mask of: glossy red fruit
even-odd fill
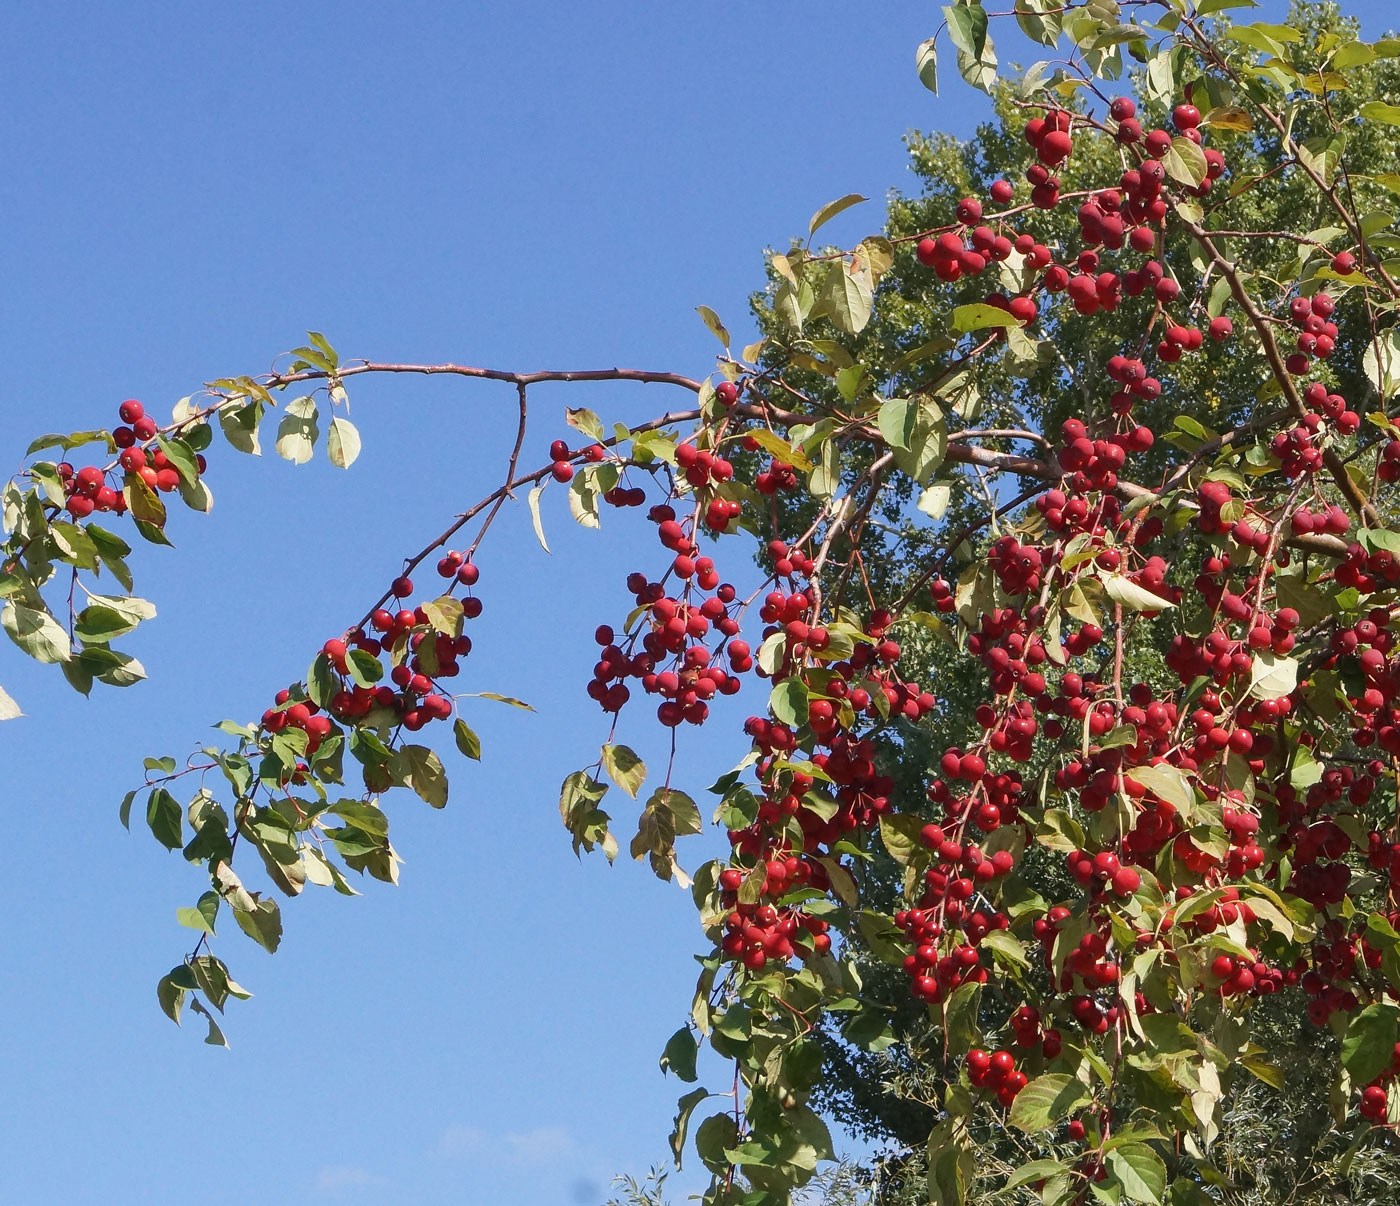
[[[1044,135],[1037,150],[1038,157],[1044,165],[1053,166],[1062,162],[1071,154],[1073,147],[1072,139],[1068,133],[1060,130],[1051,130]]]
[[[1201,114],[1198,108],[1194,105],[1183,103],[1174,107],[1172,117],[1173,123],[1178,129],[1183,131],[1197,128],[1201,121]]]

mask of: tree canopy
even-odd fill
[[[586,691],[604,739],[596,756],[562,783],[559,814],[576,852],[629,855],[690,889],[707,946],[688,1018],[665,1045],[661,1066],[685,1084],[670,1141],[678,1164],[692,1151],[712,1175],[708,1203],[783,1204],[835,1156],[824,1113],[898,1147],[871,1172],[880,1200],[1192,1203],[1384,1199],[1400,1106],[1400,662],[1397,658],[1400,241],[1395,233],[1400,38],[1366,42],[1333,5],[1298,5],[1285,25],[1227,20],[1236,2],[1019,0],[1013,19],[1050,57],[999,81],[989,13],[974,0],[953,4],[915,59],[921,80],[936,88],[940,54],[994,96],[996,117],[967,145],[939,135],[910,142],[923,193],[894,199],[885,228],[848,249],[821,245],[824,224],[866,199],[846,195],[815,212],[801,241],[769,257],[755,343],[738,349],[719,314],[698,308],[722,348],[713,374],[624,369],[536,372],[348,360],[315,331],[270,374],[222,377],[177,403],[169,420],[128,399],[111,428],[41,436],[4,492],[0,622],[16,645],[84,691],[139,682],[145,671],[116,645],[156,612],[134,589],[128,537],[164,545],[168,505],[209,509],[206,456],[260,452],[351,467],[361,444],[344,405],[359,376],[425,374],[509,383],[518,398],[518,432],[503,479],[415,554],[376,600],[333,620],[303,679],[184,759],[155,755],[119,808],[202,879],[178,920],[197,936],[156,988],[166,1015],[200,1014],[217,1046],[228,1000],[249,996],[222,955],[227,921],[269,952],[281,943],[284,901],[314,886],[352,894],[356,876],[398,882],[386,793],[405,788],[435,809],[449,803],[447,763],[428,738],[450,726],[460,756],[483,757],[459,701],[510,696],[458,689],[499,554],[485,538],[506,503],[523,501],[546,548],[546,509],[561,492],[579,525],[643,508],[656,569],[627,577],[630,605],[597,629],[598,662]],[[525,460],[534,386],[581,379],[648,383],[682,390],[684,405],[630,428],[578,407],[540,465]],[[659,724],[675,745],[741,689],[756,697],[734,765],[704,790],[646,765],[623,739],[629,725]],[[714,820],[729,853],[687,872],[677,844]]]

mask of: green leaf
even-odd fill
[[[215,920],[217,915],[220,898],[216,892],[208,891],[201,896],[197,906],[177,909],[177,921],[182,925],[211,935],[215,934]]]
[[[204,1043],[208,1045],[228,1048],[229,1044],[214,1017],[196,996],[190,1001],[191,1011],[202,1016],[206,1019],[208,1029]]]
[[[970,1048],[978,1032],[978,1018],[983,985],[975,981],[966,981],[955,989],[948,999],[944,1015],[944,1027],[948,1045],[953,1052],[963,1054]]]
[[[473,697],[489,699],[498,702],[520,709],[534,711],[533,706],[518,699],[491,692],[479,692],[477,693],[467,693],[467,697]]]
[[[1072,1170],[1054,1159],[1038,1159],[1021,1166],[1006,1181],[1006,1189],[1016,1188],[1040,1180],[1047,1180],[1057,1177],[1066,1177]]]
[[[129,618],[108,607],[92,605],[79,612],[75,619],[74,630],[75,636],[85,644],[105,644],[132,631],[140,622]]]
[[[418,796],[435,808],[444,808],[448,799],[448,782],[443,765],[435,752],[422,745],[405,745],[397,752],[408,765],[408,782]]]
[[[50,664],[66,661],[72,656],[72,647],[67,633],[47,609],[37,609],[8,600],[0,614],[0,624],[19,647],[30,656],[41,663]]]
[[[0,686],[0,721],[21,717],[23,714],[18,703]]]
[[[363,649],[352,649],[347,652],[346,664],[352,679],[357,685],[366,688],[371,687],[382,679],[384,672],[383,666],[379,659]]]
[[[332,371],[338,368],[338,356],[334,349],[326,338],[321,332],[313,331],[308,331],[308,338],[311,344],[320,351]]]
[[[164,525],[166,518],[166,508],[157,494],[138,476],[128,473],[124,479],[123,494],[129,509],[134,519],[158,528]]]
[[[661,810],[670,814],[674,834],[678,836],[696,835],[702,832],[703,824],[698,805],[688,794],[677,789],[664,786],[656,788],[645,806],[649,810]]]
[[[1173,806],[1184,815],[1189,815],[1195,806],[1195,792],[1181,770],[1167,765],[1128,767],[1123,770],[1125,775]]]
[[[331,360],[317,348],[302,346],[294,349],[288,354],[294,358],[293,369],[298,370],[302,367],[312,367],[327,373],[334,372],[334,366]]]
[[[609,744],[602,747],[602,763],[610,778],[631,797],[635,799],[646,777],[646,767],[641,758],[626,745]]]
[[[213,504],[212,492],[207,483],[203,478],[192,483],[187,483],[182,479],[178,486],[178,491],[182,500],[190,509],[207,514],[212,510]]]
[[[853,193],[844,196],[824,205],[814,213],[809,223],[809,238],[824,224],[848,208],[868,200],[865,196]]]
[[[192,987],[193,979],[189,975],[188,968],[182,965],[160,979],[157,988],[158,1003],[163,1013],[178,1025],[188,989],[183,981],[188,977]]]
[[[562,785],[559,807],[563,823],[573,836],[575,854],[582,848],[591,851],[595,845],[602,844],[610,862],[616,855],[615,841],[610,847],[611,836],[608,830],[609,815],[596,807],[609,789],[608,784],[595,781],[586,771],[576,771],[567,776]]]
[[[729,333],[714,310],[707,306],[702,305],[695,307],[706,326],[727,350],[730,346],[731,341]]]
[[[1367,378],[1383,399],[1388,399],[1400,389],[1400,328],[1393,327],[1382,332],[1374,339],[1368,342],[1362,356],[1362,369]]]
[[[871,950],[881,961],[901,967],[908,951],[904,943],[904,935],[888,916],[872,910],[862,910],[858,915],[857,920],[861,935]]]
[[[199,472],[195,452],[183,439],[157,436],[157,444],[166,455],[168,461],[178,472],[183,484],[192,484],[199,480]]]
[[[540,498],[545,488],[545,484],[541,484],[532,488],[528,494],[528,502],[535,534],[541,546],[547,554],[551,552],[547,543],[542,524],[540,509]]]
[[[32,441],[25,453],[26,458],[45,448],[57,447],[67,451],[91,443],[101,442],[107,444],[110,450],[112,446],[109,433],[104,430],[89,430],[67,434],[47,434]]]
[[[1392,125],[1400,125],[1400,106],[1373,99],[1362,104],[1359,112],[1363,118]]]
[[[1161,160],[1163,166],[1171,177],[1181,183],[1193,187],[1198,185],[1206,178],[1207,166],[1203,150],[1189,139],[1182,137],[1172,138],[1172,144]]]
[[[709,1096],[707,1089],[699,1088],[681,1097],[678,1103],[678,1111],[669,1141],[677,1170],[682,1167],[682,1158],[691,1117],[697,1105]]]
[[[1129,1200],[1149,1206],[1158,1206],[1165,1198],[1167,1173],[1164,1161],[1151,1147],[1141,1143],[1127,1143],[1108,1152],[1106,1162],[1110,1171],[1122,1187]]]
[[[454,724],[454,736],[458,749],[464,756],[477,761],[481,761],[481,747],[479,739],[475,732],[459,717]]]
[[[698,1045],[692,1032],[688,1026],[682,1026],[668,1040],[660,1060],[660,1067],[663,1072],[670,1071],[684,1082],[694,1083],[697,1078],[696,1071],[696,1064]]]
[[[748,433],[761,448],[777,460],[784,462],[803,472],[810,472],[814,467],[813,462],[804,455],[801,450],[792,446],[780,436],[766,429],[759,428]]]
[[[387,837],[389,829],[389,821],[387,815],[378,806],[354,799],[347,799],[339,801],[327,809],[328,813],[339,817],[358,830],[377,838]]]
[[[317,424],[317,403],[310,396],[289,401],[279,424],[275,446],[279,455],[295,464],[306,463],[312,458],[315,442],[319,432]]]
[[[937,1124],[930,1133],[926,1147],[927,1170],[924,1187],[927,1193],[929,1206],[963,1206],[967,1201],[967,1191],[976,1174],[973,1154],[966,1135],[966,1123],[964,1118],[950,1115]]]
[[[1006,930],[995,929],[988,932],[979,945],[1003,956],[1004,960],[1024,969],[1030,967],[1023,943]]]
[[[847,263],[844,259],[836,261],[828,270],[823,284],[822,299],[827,312],[838,326],[849,334],[858,334],[868,324],[873,308],[874,283],[868,265],[857,260]]]
[[[601,420],[595,412],[587,408],[565,408],[566,423],[588,436],[595,442],[600,442],[606,437]]]
[[[112,573],[125,590],[132,590],[133,581],[123,559],[131,553],[131,547],[123,540],[94,523],[89,522],[84,529],[86,535],[92,540],[103,563]]]
[[[983,6],[976,0],[971,3],[960,3],[942,8],[948,24],[949,34],[957,48],[973,59],[980,58],[987,42],[988,18]]]
[[[348,468],[359,456],[361,449],[361,439],[357,429],[349,420],[336,415],[332,420],[327,439],[327,452],[331,465],[340,468]]]
[[[1284,1071],[1258,1056],[1241,1056],[1238,1062],[1260,1080],[1276,1090],[1283,1090],[1286,1082],[1286,1075]]]
[[[1263,650],[1254,653],[1251,669],[1250,693],[1262,699],[1277,699],[1288,695],[1296,689],[1299,665],[1296,659]]]
[[[234,909],[234,917],[241,929],[250,937],[270,953],[275,953],[282,937],[282,927],[279,904],[271,896],[256,900],[255,907],[250,910]]]
[[[958,306],[952,311],[951,324],[954,331],[965,333],[986,328],[1006,328],[1019,326],[1018,320],[1005,309],[985,303],[971,303]]]
[[[807,686],[797,677],[790,677],[785,679],[774,688],[770,696],[769,707],[775,717],[783,723],[794,727],[806,724],[809,710]]]
[[[813,496],[819,499],[828,499],[833,497],[840,483],[840,469],[839,450],[834,441],[827,439],[821,444],[818,464],[809,477],[808,485]]]
[[[919,45],[916,52],[916,65],[919,79],[923,85],[936,95],[938,90],[936,38],[929,38]]]
[[[925,398],[893,399],[882,403],[877,416],[878,427],[892,449],[897,466],[921,485],[929,482],[943,462],[947,447],[946,424],[941,410],[932,400]]]
[[[233,403],[221,408],[218,413],[219,423],[229,444],[237,450],[252,455],[261,455],[258,428],[263,409],[262,403],[254,401]]]
[[[1018,1093],[1011,1107],[1008,1120],[1011,1125],[1028,1133],[1049,1129],[1091,1100],[1089,1090],[1080,1080],[1065,1074],[1051,1073],[1042,1075],[1031,1081]]]
[[[173,796],[165,788],[154,788],[150,795],[147,808],[147,822],[155,838],[168,849],[175,850],[183,846],[182,829],[182,810]]]
[[[1390,1066],[1395,1054],[1395,1043],[1400,1037],[1400,1007],[1389,1003],[1375,1003],[1351,1014],[1341,1049],[1341,1062],[1356,1082],[1368,1083]]]
[[[916,503],[917,509],[936,521],[942,519],[951,499],[952,484],[947,482],[937,482],[922,491]]]
[[[464,616],[464,610],[461,601],[450,595],[443,595],[423,605],[423,611],[433,629],[437,632],[455,639],[461,634]]]
[[[1104,574],[1101,579],[1106,593],[1110,599],[1133,611],[1161,611],[1174,608],[1176,604],[1159,596],[1121,575],[1113,574]]]

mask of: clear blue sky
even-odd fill
[[[316,890],[286,906],[287,939],[272,958],[235,933],[217,947],[256,999],[230,1009],[231,1052],[202,1046],[196,1019],[180,1033],[155,1009],[154,982],[186,949],[173,912],[199,894],[198,875],[115,817],[147,754],[185,754],[221,716],[251,718],[453,513],[495,483],[513,421],[508,387],[397,380],[350,387],[366,453],[350,472],[211,453],[214,514],[175,520],[176,551],[141,553],[137,573],[161,615],[131,643],[153,682],[84,701],[13,653],[0,655],[0,679],[29,715],[0,729],[6,777],[5,974],[0,989],[0,1200],[87,1203],[395,1202],[538,1205],[600,1203],[612,1173],[660,1161],[679,1084],[657,1073],[656,1054],[688,1008],[698,936],[689,902],[637,865],[573,859],[555,807],[560,779],[593,757],[605,727],[582,693],[594,624],[626,614],[625,573],[656,563],[640,521],[609,518],[601,535],[574,528],[557,491],[544,508],[554,556],[537,548],[522,514],[509,517],[480,558],[486,611],[461,685],[530,699],[533,717],[479,701],[469,714],[486,747],[480,768],[454,760],[454,798],[445,813],[392,801],[404,883],[349,901]],[[692,309],[705,302],[739,330],[765,245],[783,245],[819,204],[852,190],[877,199],[833,224],[832,237],[850,241],[877,228],[886,190],[909,180],[899,136],[911,126],[970,132],[983,103],[955,82],[936,100],[913,77],[913,47],[937,25],[934,6],[907,4],[270,4],[10,6],[0,18],[8,58],[0,125],[8,155],[0,184],[0,413],[9,465],[37,431],[105,425],[129,395],[163,411],[206,378],[261,369],[315,326],[348,357],[463,362],[521,369],[634,365],[704,375],[717,348]],[[528,456],[541,460],[566,403],[633,420],[675,400],[658,387],[540,388]],[[727,719],[686,741],[682,779],[697,790],[739,756],[743,695]],[[655,738],[637,721],[628,733],[655,760]]]

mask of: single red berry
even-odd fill
[[[1174,108],[1172,116],[1173,124],[1180,130],[1196,129],[1201,121],[1201,115],[1198,108],[1190,104],[1179,104]]]
[[[1057,129],[1047,132],[1043,137],[1037,150],[1040,161],[1047,166],[1053,166],[1063,161],[1071,154],[1073,147],[1072,139],[1068,133]]]
[[[1147,153],[1155,159],[1162,158],[1171,147],[1171,135],[1165,130],[1158,129],[1147,133],[1144,143]]]

